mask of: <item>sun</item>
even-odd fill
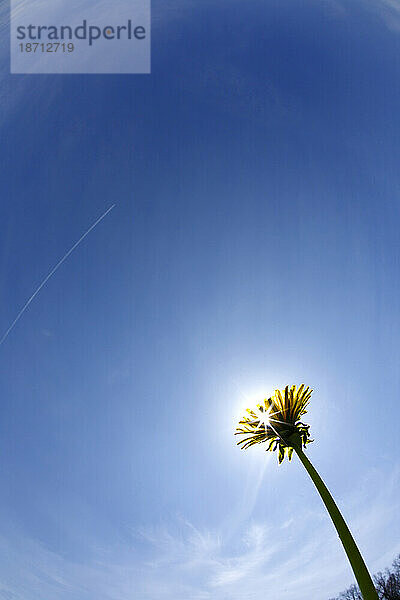
[[[271,420],[273,420],[271,416],[272,407],[269,407],[268,410],[262,409],[262,406],[256,406],[255,408],[249,407],[250,408],[255,412],[259,421],[259,425],[258,428],[260,428],[262,424],[265,428],[266,429],[270,424],[271,426]]]
[[[246,393],[241,390],[240,391],[241,398],[232,411],[233,421],[236,427],[237,422],[247,413],[247,409],[253,410],[259,418],[261,426],[264,423],[266,427],[270,422],[271,410],[265,410],[262,412],[259,407],[267,396],[264,389],[259,389],[255,392],[253,389],[251,393]]]

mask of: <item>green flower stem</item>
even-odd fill
[[[330,515],[351,565],[364,600],[378,600],[378,596],[371,577],[351,533],[338,508],[329,491],[318,473],[297,443],[294,449],[299,458],[315,485]]]

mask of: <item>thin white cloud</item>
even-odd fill
[[[372,11],[376,13],[386,24],[389,29],[396,31],[400,31],[400,0],[369,0],[366,4],[367,8]]]
[[[260,591],[270,600],[307,600],[311,597],[330,598],[352,582],[352,574],[332,525],[322,506],[315,513],[302,505],[290,521],[271,522],[255,519],[246,521],[234,539],[225,536],[220,529],[202,529],[183,519],[158,527],[149,527],[136,532],[132,546],[124,545],[108,549],[95,547],[92,560],[79,563],[50,551],[38,542],[15,535],[0,539],[0,600],[30,600],[37,597],[58,600],[127,600],[137,598],[147,600],[252,600],[260,597]],[[374,472],[358,484],[353,494],[340,503],[371,569],[376,571],[391,563],[392,559],[400,550],[395,526],[399,509],[399,474],[396,470],[389,478]]]

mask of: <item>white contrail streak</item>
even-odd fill
[[[114,203],[105,213],[94,222],[91,226],[70,249],[48,274],[22,308],[14,320],[9,327],[2,336],[0,340],[0,347],[7,337],[24,313],[34,299],[40,291],[48,281],[55,273],[64,262],[70,255],[80,244],[86,237],[107,215],[115,206]]]

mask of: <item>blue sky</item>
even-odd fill
[[[307,452],[336,497],[372,572],[389,565],[399,549],[399,392],[399,205],[400,4],[396,1],[273,1],[165,2],[153,0],[152,69],[151,76],[8,76],[8,37],[1,42],[1,233],[0,238],[1,328],[4,332],[45,275],[97,218],[115,202],[116,206],[47,283],[1,347],[0,488],[0,598],[7,600],[253,600],[262,596],[272,600],[328,599],[352,582],[352,575],[335,532],[307,475],[296,461],[278,467],[276,457],[257,450],[242,452],[234,445],[233,428],[242,407],[271,394],[274,388],[303,381],[315,389],[308,418],[315,441]]]

